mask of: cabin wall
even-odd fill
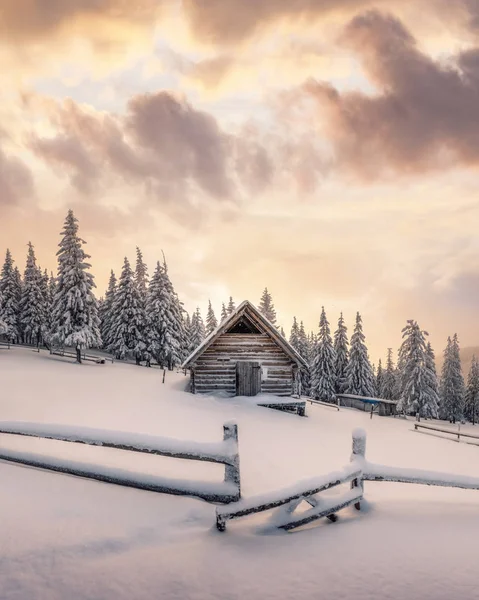
[[[293,389],[293,362],[275,342],[267,334],[222,334],[197,360],[193,368],[192,381],[192,392],[197,393],[207,393],[223,391],[232,396],[236,394],[236,362],[241,361],[252,361],[259,362],[262,368],[261,383],[261,393],[283,396],[291,396]]]

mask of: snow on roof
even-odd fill
[[[261,321],[265,329],[265,332],[269,334],[284,351],[297,363],[306,367],[307,363],[304,359],[279,332],[273,324],[267,319],[260,312],[250,301],[244,299],[236,308],[225,320],[221,322],[215,330],[207,337],[203,341],[189,356],[184,362],[182,367],[185,368],[192,364],[192,362],[206,350],[217,337],[226,331],[227,328],[240,316],[246,312],[250,312]]]

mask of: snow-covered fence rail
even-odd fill
[[[288,530],[296,528],[323,517],[328,517],[332,522],[336,520],[335,513],[343,508],[359,501],[362,496],[362,489],[349,491],[345,495],[325,500],[316,496],[324,491],[344,483],[358,479],[362,476],[361,468],[352,463],[341,470],[313,479],[300,482],[296,485],[272,493],[254,497],[231,504],[226,507],[217,507],[216,512],[216,526],[219,531],[225,531],[227,521],[249,515],[281,507],[284,507],[272,517],[276,527]],[[299,514],[294,514],[295,510],[303,500],[309,504],[311,508]]]
[[[143,434],[89,428],[37,423],[17,422],[0,422],[0,434],[5,434],[32,437],[98,446],[134,452],[223,464],[225,468],[224,481],[219,483],[172,479],[146,474],[140,474],[113,467],[98,466],[40,454],[0,448],[0,460],[7,461],[93,479],[139,489],[171,494],[195,496],[211,502],[226,503],[239,501],[240,497],[240,482],[238,440],[238,429],[236,423],[225,423],[223,427],[223,441],[214,443],[193,442]]]
[[[460,428],[456,429],[456,430],[438,427],[430,425],[418,423],[415,423],[414,426],[415,431],[419,431],[423,429],[435,432],[445,433],[456,437],[459,442],[461,437],[470,438],[479,440],[479,435],[473,435],[475,434],[461,432]]]
[[[479,490],[479,477],[471,477],[467,476],[408,468],[392,467],[368,462],[365,457],[366,449],[366,434],[362,429],[353,430],[353,452],[351,458],[352,464],[357,466],[362,472],[361,476],[352,482],[352,487],[360,487],[364,493],[364,481],[380,481],[417,484],[433,486],[459,488],[464,489]],[[360,509],[359,502],[355,508]]]

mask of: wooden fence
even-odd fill
[[[456,430],[449,429],[426,424],[418,423],[414,423],[414,427],[415,431],[423,430],[443,433],[451,435],[454,437],[456,437],[459,442],[461,437],[474,439],[479,440],[479,435],[473,435],[475,434],[461,432],[460,427]]]
[[[273,526],[287,530],[291,530],[326,516],[331,521],[337,521],[337,512],[353,504],[358,511],[361,507],[361,501],[364,496],[364,481],[410,483],[434,486],[449,487],[474,490],[479,490],[479,477],[472,477],[414,469],[405,469],[369,463],[366,459],[366,433],[361,429],[355,429],[352,436],[352,452],[349,465],[339,472],[333,473],[294,487],[240,501],[216,509],[216,526],[219,531],[225,531],[227,521],[267,510],[276,509],[272,516],[271,522]],[[320,498],[319,493],[336,486],[350,482],[350,490],[332,498]],[[299,514],[294,514],[295,510],[302,501],[307,502],[311,508]]]
[[[210,502],[224,503],[235,502],[240,499],[240,481],[238,439],[238,426],[234,423],[226,423],[223,427],[223,441],[216,443],[195,443],[160,437],[85,428],[75,428],[34,423],[0,422],[0,433],[106,447],[120,450],[223,464],[225,468],[224,481],[219,483],[183,481],[147,475],[140,475],[121,469],[95,466],[78,462],[4,448],[0,448],[0,460],[7,461],[138,489],[177,495],[185,495],[198,497]]]

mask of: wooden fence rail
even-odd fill
[[[416,432],[422,429],[426,430],[439,432],[448,434],[456,437],[459,442],[461,437],[470,438],[479,440],[479,435],[476,435],[468,433],[461,432],[460,429],[455,430],[444,428],[438,427],[431,425],[424,424],[418,423],[414,423],[414,428]]]
[[[0,459],[16,463],[116,484],[134,488],[177,495],[195,496],[211,502],[224,503],[235,502],[240,499],[240,481],[238,439],[238,426],[234,423],[226,423],[223,427],[223,441],[216,443],[201,443],[180,441],[175,439],[104,430],[19,422],[0,422],[0,434],[23,436],[98,446],[133,452],[223,464],[225,468],[224,481],[219,483],[183,481],[147,475],[137,475],[131,472],[115,468],[99,467],[68,460],[14,450],[0,448]]]

